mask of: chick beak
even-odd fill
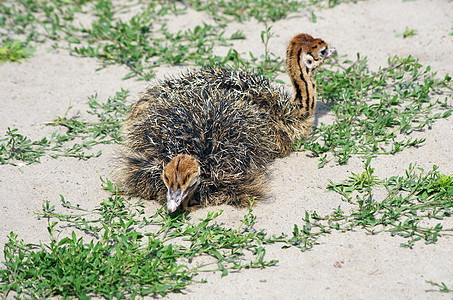
[[[170,189],[167,192],[167,208],[169,213],[172,213],[176,211],[183,201],[186,195],[182,192],[180,187],[179,186],[176,190]]]
[[[180,205],[186,200],[186,202],[190,199],[195,189],[197,188],[198,184],[199,176],[196,176],[187,187],[183,191],[179,185],[175,191],[171,188],[167,190],[167,209],[169,213],[171,213],[175,212]]]
[[[326,59],[329,58],[330,58],[336,55],[337,53],[336,49],[328,49],[328,50],[327,54]]]

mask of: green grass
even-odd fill
[[[200,273],[218,271],[225,277],[229,271],[253,268],[262,268],[275,265],[277,260],[266,261],[264,245],[287,241],[286,236],[270,236],[262,230],[258,231],[253,228],[255,218],[250,207],[239,228],[226,228],[214,221],[222,212],[210,213],[204,218],[195,223],[183,214],[170,215],[161,209],[151,216],[145,216],[142,202],[133,204],[118,194],[111,182],[106,181],[105,189],[111,191],[112,195],[91,212],[77,206],[73,206],[61,196],[62,206],[75,212],[71,214],[61,214],[47,201],[38,215],[42,218],[48,218],[48,230],[51,240],[49,244],[26,244],[12,232],[9,237],[9,241],[5,246],[5,269],[0,270],[0,292],[5,295],[14,290],[21,296],[42,298],[57,295],[84,298],[88,296],[101,295],[107,298],[114,297],[119,298],[149,295],[165,295],[170,292],[179,292],[187,285],[193,282],[195,276]],[[78,229],[71,236],[58,239],[58,220]],[[304,237],[295,236],[291,240],[293,245],[306,249],[306,243],[302,243]],[[202,265],[190,263],[198,257],[206,257],[208,262]],[[186,241],[183,246],[181,240]]]
[[[8,128],[5,137],[0,139],[0,164],[11,164],[15,165],[21,162],[28,164],[39,162],[41,157],[45,155],[55,158],[60,156],[87,159],[93,157],[98,157],[103,152],[99,151],[95,152],[92,148],[99,144],[108,144],[121,142],[121,126],[129,106],[125,103],[129,92],[125,90],[121,90],[121,92],[117,92],[115,96],[100,104],[96,95],[90,97],[88,102],[89,108],[86,112],[94,117],[95,121],[81,120],[79,114],[69,116],[71,105],[64,116],[59,116],[53,121],[46,124],[48,126],[56,126],[65,128],[66,132],[63,134],[55,132],[49,137],[44,137],[35,141],[30,140],[29,138],[20,134],[17,128],[12,129]]]
[[[234,0],[230,1],[220,0],[209,0],[205,1],[197,0],[191,0],[184,2],[198,11],[206,11],[217,21],[222,22],[241,21],[239,22],[247,21],[253,18],[264,23],[274,22],[286,18],[290,13],[302,12],[314,6],[319,7],[325,7],[332,8],[344,2],[352,2],[356,4],[357,0],[312,0],[304,2],[291,0]]]
[[[283,248],[296,247],[303,251],[316,247],[318,238],[335,230],[346,231],[361,228],[372,234],[386,232],[406,240],[400,246],[412,248],[417,241],[423,240],[426,244],[435,243],[444,233],[453,231],[453,228],[443,228],[441,220],[452,215],[453,203],[453,176],[440,174],[435,166],[428,172],[411,165],[404,175],[381,179],[376,178],[369,158],[362,174],[354,174],[342,183],[331,183],[328,188],[337,193],[353,207],[347,214],[339,207],[327,216],[320,216],[315,212],[306,212],[301,225],[295,224],[292,234],[269,235],[264,229],[257,229],[255,223],[257,216],[253,215],[252,203],[238,228],[229,228],[214,221],[223,211],[208,214],[197,222],[182,214],[169,215],[163,207],[150,217],[145,214],[143,201],[133,202],[121,196],[110,181],[104,181],[104,189],[111,191],[111,196],[91,211],[70,203],[60,194],[61,205],[71,213],[58,213],[56,208],[47,201],[37,215],[41,218],[47,218],[50,242],[46,244],[27,244],[11,231],[4,250],[4,268],[0,270],[0,294],[7,296],[12,290],[22,297],[42,298],[59,295],[64,297],[73,296],[80,298],[98,296],[121,298],[150,295],[165,295],[171,292],[182,292],[185,286],[194,282],[204,282],[199,277],[202,272],[219,272],[223,277],[232,271],[275,266],[279,261],[266,258],[266,247],[276,244]],[[388,195],[381,199],[374,199],[373,189],[385,186]],[[74,228],[69,236],[59,237],[61,228]],[[426,219],[438,221],[430,226],[423,224]]]
[[[443,282],[439,283],[441,284],[431,281],[426,281],[426,283],[428,283],[432,285],[433,286],[438,287],[440,292],[449,293],[453,293],[453,289],[447,287],[447,285]]]
[[[32,57],[34,50],[32,47],[26,46],[26,43],[20,41],[16,39],[14,40],[7,38],[2,41],[0,48],[0,63],[9,62],[19,62],[25,59]]]
[[[237,21],[246,21],[254,18],[261,22],[277,21],[286,17],[290,13],[299,11],[304,7],[299,1],[285,0],[276,0],[278,1],[266,0],[253,1],[247,0],[240,0],[226,1],[222,0],[218,1],[212,0],[205,1],[195,0],[191,0],[187,2],[198,11],[206,11],[216,19],[224,22]]]
[[[444,228],[440,222],[430,226],[424,225],[426,220],[442,220],[453,213],[453,176],[439,173],[436,165],[428,172],[411,164],[403,176],[394,176],[380,180],[373,175],[374,170],[371,166],[371,158],[368,158],[365,163],[363,174],[353,174],[349,179],[342,183],[331,183],[328,188],[342,196],[342,200],[355,206],[349,214],[344,214],[339,208],[328,217],[323,219],[328,221],[330,227],[340,230],[351,230],[357,227],[361,227],[373,234],[380,232],[389,232],[393,236],[397,235],[406,238],[407,241],[400,246],[412,248],[416,241],[423,240],[428,244],[437,242],[440,232],[453,231],[453,228]],[[386,188],[386,196],[382,199],[374,199],[374,188]]]
[[[415,29],[410,29],[410,28],[406,26],[404,32],[400,34],[396,34],[396,37],[400,37],[402,36],[403,38],[407,38],[413,36],[415,36],[417,34],[417,30]]]
[[[381,68],[376,72],[369,70],[366,60],[359,57],[355,62],[348,62],[338,65],[339,70],[333,71],[327,68],[320,70],[317,75],[319,97],[330,106],[331,115],[335,116],[335,121],[331,124],[322,123],[315,129],[312,140],[301,141],[296,145],[296,149],[302,146],[320,158],[320,168],[333,158],[340,164],[347,163],[351,155],[392,154],[403,151],[405,148],[419,146],[425,142],[424,138],[411,138],[411,132],[430,130],[437,119],[450,117],[452,111],[447,102],[447,98],[453,96],[453,83],[449,74],[441,78],[432,73],[429,66],[425,68],[415,59],[411,56],[403,58],[396,57],[389,59],[387,67]]]
[[[231,47],[228,41],[246,37],[238,32],[229,38],[223,37],[225,28],[229,22],[254,18],[264,23],[276,21],[285,17],[292,12],[303,11],[311,6],[325,4],[332,8],[343,1],[312,1],[307,4],[302,4],[298,1],[288,0],[271,1],[267,0],[204,1],[192,0],[184,2],[161,1],[142,4],[138,3],[122,6],[115,6],[111,0],[85,0],[75,1],[53,0],[49,1],[22,0],[0,2],[0,25],[6,29],[6,36],[17,34],[25,36],[27,41],[26,45],[50,40],[55,42],[54,47],[68,49],[79,55],[98,58],[105,65],[114,64],[125,64],[131,71],[125,78],[136,77],[147,80],[155,76],[154,69],[161,64],[185,65],[222,64],[232,63],[236,65],[251,66],[233,47],[225,57],[220,57],[213,54],[213,47],[218,46]],[[215,21],[214,25],[203,24],[192,29],[182,30],[176,33],[168,32],[167,24],[163,17],[169,14],[178,14],[190,8],[208,13]],[[91,25],[81,26],[77,20],[77,14],[88,14],[92,10]],[[123,18],[129,7],[140,6],[140,11],[127,20]],[[259,66],[262,62],[257,62],[254,66]],[[252,57],[253,63],[258,60]],[[63,42],[66,46],[61,46]]]

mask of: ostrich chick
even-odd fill
[[[313,125],[316,102],[316,86],[313,74],[326,60],[336,54],[336,49],[330,49],[324,41],[305,34],[298,34],[292,38],[287,47],[287,71],[294,88],[294,97],[289,96],[282,87],[275,87],[263,76],[249,71],[220,67],[203,67],[200,71],[189,72],[179,77],[165,80],[146,90],[130,111],[124,126],[126,152],[123,156],[125,164],[122,182],[128,190],[148,199],[167,200],[168,211],[173,212],[181,205],[186,209],[190,203],[197,205],[225,204],[247,205],[249,197],[263,198],[265,187],[264,173],[269,162],[276,157],[288,155],[294,143],[310,134]]]
[[[152,106],[148,107],[141,118],[127,128],[125,142],[128,150],[123,154],[124,166],[122,183],[130,191],[148,199],[155,199],[163,203],[166,201],[168,212],[174,212],[181,204],[185,210],[190,204],[200,206],[224,204],[247,205],[249,198],[263,199],[265,188],[264,184],[266,167],[271,160],[275,146],[267,137],[269,132],[264,115],[253,109],[245,107],[238,107],[231,95],[223,91],[206,87],[193,90],[183,90],[158,93]]]

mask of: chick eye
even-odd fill
[[[189,187],[193,186],[197,181],[198,180],[198,176],[197,176],[189,183]]]

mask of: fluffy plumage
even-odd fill
[[[146,90],[131,110],[124,126],[127,151],[124,156],[125,167],[122,181],[127,189],[145,198],[163,201],[166,197],[169,211],[173,211],[180,205],[187,207],[189,200],[194,204],[204,205],[225,203],[232,204],[247,204],[249,197],[262,198],[265,190],[264,177],[266,166],[274,157],[286,155],[296,141],[307,136],[311,132],[316,101],[316,87],[312,73],[327,59],[337,53],[334,49],[329,49],[326,43],[307,34],[298,34],[289,42],[287,50],[287,64],[288,74],[294,86],[294,97],[290,97],[281,87],[275,89],[266,78],[253,72],[222,67],[204,67],[200,70],[165,80]]]
[[[269,132],[264,115],[253,109],[237,106],[234,98],[224,91],[208,87],[189,90],[179,90],[175,92],[160,91],[146,109],[139,112],[132,110],[127,128],[126,143],[128,151],[124,156],[125,163],[124,182],[127,188],[145,198],[163,201],[171,183],[166,187],[162,178],[163,168],[180,154],[186,154],[195,157],[200,169],[198,187],[193,194],[194,204],[202,205],[227,203],[239,205],[247,203],[250,197],[262,198],[264,190],[264,173],[267,164],[271,159],[275,147],[268,138]],[[175,174],[178,170],[175,167],[171,176],[174,186],[178,185]]]

